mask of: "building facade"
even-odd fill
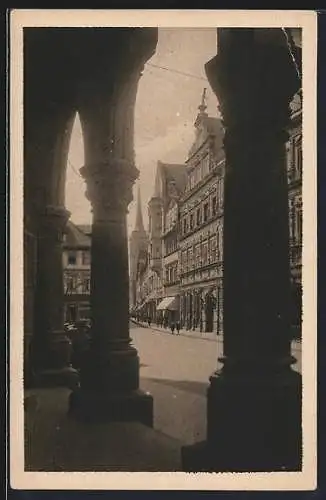
[[[179,272],[178,263],[179,259],[178,248],[178,201],[184,190],[186,182],[186,167],[182,164],[169,164],[158,161],[153,195],[148,203],[148,212],[149,220],[147,249],[142,251],[139,255],[137,270],[137,308],[140,314],[144,318],[150,317],[153,322],[162,323],[164,318],[168,322],[173,318],[177,321],[179,313]]]
[[[289,131],[289,138],[287,144],[287,165],[289,192],[289,225],[290,247],[290,259],[292,286],[293,312],[292,316],[293,336],[301,338],[302,295],[302,203],[302,98],[300,93],[294,97],[291,106],[291,123]]]
[[[200,331],[221,333],[223,326],[222,322],[223,312],[223,203],[224,181],[224,171],[225,167],[223,145],[223,129],[221,119],[209,117],[206,112],[205,95],[204,91],[195,124],[195,132],[196,136],[186,161],[187,169],[187,182],[185,191],[179,202],[180,209],[179,236],[181,293],[180,309],[181,325],[187,329],[199,329]]]
[[[90,289],[91,267],[91,226],[81,225],[76,225],[68,220],[63,237],[63,269],[64,291],[64,317],[66,323],[75,323],[81,320],[90,319]]]
[[[140,257],[138,264],[137,285],[137,303],[144,305],[145,317],[150,316],[153,321],[160,321],[164,311],[168,311],[169,320],[179,320],[182,328],[223,334],[223,220],[225,163],[223,143],[224,132],[222,122],[219,118],[210,117],[206,112],[205,89],[195,123],[195,139],[184,165],[174,165],[158,162],[154,193],[148,205],[149,219],[148,247]],[[292,314],[293,336],[300,338],[301,334],[302,291],[301,280],[302,222],[302,112],[301,95],[297,94],[291,104],[291,119],[286,152],[289,194],[289,223],[291,278],[292,282]]]

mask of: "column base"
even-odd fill
[[[79,384],[79,375],[77,370],[73,368],[70,362],[72,346],[70,340],[62,331],[53,333],[49,340],[40,342],[35,338],[31,346],[32,370],[30,385],[40,387],[48,387],[63,386],[75,389]]]
[[[33,377],[32,386],[41,388],[60,387],[67,387],[73,390],[77,388],[79,384],[79,373],[73,368],[68,366],[63,368],[57,369],[45,369],[38,372],[34,373]]]
[[[117,422],[134,421],[139,422],[149,427],[153,427],[153,397],[148,393],[138,390],[127,392],[109,392],[105,394],[101,392],[91,392],[80,389],[75,391],[70,395],[69,408],[70,415],[79,420],[90,422]]]
[[[152,427],[153,423],[153,400],[152,396],[139,390],[139,357],[136,349],[129,344],[130,338],[101,349],[97,346],[93,345],[84,360],[80,375],[80,388],[72,393],[70,399],[70,413],[80,420],[101,422],[114,421],[137,421]]]
[[[241,378],[239,376],[216,374],[212,376],[207,398],[207,441],[187,446],[182,449],[182,458],[183,470],[187,472],[261,472],[284,471],[300,471],[302,466],[301,396],[301,376],[290,369],[285,373],[267,376],[249,375],[243,374]]]

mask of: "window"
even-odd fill
[[[203,212],[203,216],[204,222],[207,222],[208,218],[208,210],[209,208],[208,203],[205,203],[204,205]]]
[[[186,271],[187,261],[187,253],[188,252],[184,251],[182,253],[182,272],[185,272]]]
[[[209,172],[209,158],[208,153],[204,158],[202,162],[202,169],[203,177],[205,177]]]
[[[194,217],[192,213],[190,216],[190,231],[193,230],[194,222]]]
[[[200,208],[198,208],[196,214],[196,224],[199,225],[200,225],[201,219],[201,213]]]
[[[183,233],[186,234],[187,232],[187,221],[186,217],[183,221]]]
[[[86,250],[88,251],[83,251],[82,254],[82,265],[90,265],[91,260],[90,259],[90,251]]]
[[[302,240],[302,213],[301,208],[300,206],[296,206],[296,212],[295,210],[296,216],[296,239],[299,244],[301,244]]]
[[[302,148],[301,144],[298,144],[296,148],[296,171],[298,176],[301,177],[302,175]]]
[[[193,249],[194,248],[190,247],[188,249],[188,265],[189,269],[192,269],[193,267]]]
[[[203,244],[203,258],[202,262],[204,266],[207,265],[208,261],[208,241],[206,240]]]
[[[218,183],[218,195],[219,207],[221,208],[223,207],[224,199],[224,180],[223,178],[219,178]]]
[[[196,267],[200,267],[201,263],[201,245],[199,244],[198,243],[195,247],[195,265]]]
[[[290,239],[292,239],[293,240],[295,236],[295,219],[294,204],[293,200],[289,200],[289,225]]]
[[[70,294],[75,292],[76,284],[75,280],[73,276],[68,276],[66,280],[66,287],[65,292],[66,294]]]
[[[89,293],[90,289],[90,279],[88,278],[84,278],[82,282],[82,293]]]
[[[75,251],[69,251],[68,254],[68,265],[76,265],[77,258],[76,253]]]
[[[213,236],[210,241],[210,246],[211,262],[216,262],[217,260],[217,240],[218,236]]]
[[[217,212],[217,198],[215,195],[212,200],[212,212],[213,216],[215,216]]]

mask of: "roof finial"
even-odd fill
[[[201,103],[198,109],[199,109],[201,113],[204,113],[207,108],[206,101],[206,96],[207,88],[204,88],[203,91],[202,96]]]

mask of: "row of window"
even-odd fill
[[[181,256],[181,273],[184,273],[193,269],[199,268],[209,264],[216,263],[222,260],[222,249],[220,231],[219,231],[214,235],[206,240],[196,244],[182,251]]]
[[[74,294],[89,294],[90,292],[90,276],[70,275],[66,276],[64,276],[64,289],[65,295]]]
[[[291,244],[300,245],[302,244],[302,206],[300,202],[295,203],[293,200],[290,200],[289,213],[289,224],[290,238]]]
[[[165,284],[168,285],[176,284],[179,278],[178,273],[178,262],[173,262],[175,263],[170,264],[165,267]]]
[[[213,167],[213,163],[210,160],[210,156],[208,152],[205,157],[197,163],[197,164],[188,176],[188,180],[187,184],[186,189],[187,192],[191,190],[205,178]]]
[[[138,300],[144,298],[149,294],[161,288],[161,280],[159,276],[155,273],[154,273],[149,276],[143,281],[138,282],[137,287],[137,292]]]
[[[188,214],[182,218],[182,235],[184,236],[191,232],[198,227],[207,222],[213,217],[217,215],[219,210],[221,210],[223,206],[223,179],[219,179],[218,184],[217,190],[218,192],[212,196],[207,197],[205,201],[195,208]]]
[[[164,246],[164,251],[165,255],[169,255],[174,252],[178,249],[178,243],[177,236],[178,235],[174,234],[170,236],[172,237],[168,237],[165,239]]]
[[[288,178],[289,182],[291,182],[302,179],[302,146],[301,135],[297,135],[289,140],[287,144],[287,162]]]
[[[79,250],[70,250],[66,252],[67,258],[67,265],[90,265],[91,261],[91,254],[90,250],[83,251]]]

